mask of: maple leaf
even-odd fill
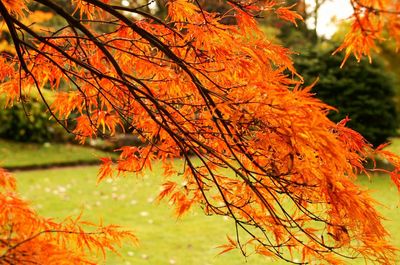
[[[223,254],[232,250],[238,248],[237,243],[238,242],[235,242],[232,238],[227,235],[227,237],[228,243],[223,245],[218,246],[217,248],[221,248],[222,250],[217,254],[219,255]]]
[[[157,198],[157,201],[161,201],[162,199],[170,194],[176,188],[177,184],[177,183],[171,181],[167,181],[169,182],[165,182],[162,186],[162,189]]]
[[[25,16],[25,12],[28,12],[28,9],[26,5],[27,0],[2,0],[2,2],[6,8],[7,8],[10,13],[16,15],[20,17],[24,17]]]
[[[291,5],[293,6],[285,7],[280,7],[275,10],[275,12],[279,18],[289,21],[295,25],[297,26],[297,21],[295,20],[299,20],[303,21],[303,19],[301,15],[290,9],[291,9],[296,5]]]
[[[100,168],[98,174],[97,184],[104,180],[104,179],[108,177],[112,177],[113,173],[113,169],[112,168],[113,162],[111,158],[101,158],[101,161],[102,163]]]
[[[16,183],[14,178],[12,177],[10,173],[9,173],[5,170],[1,168],[0,169],[0,187],[4,188],[5,189],[15,190],[16,188]]]

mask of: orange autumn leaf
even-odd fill
[[[164,197],[168,196],[176,187],[177,185],[175,182],[169,181],[162,185],[162,189],[157,198],[157,201],[161,201]]]
[[[23,13],[28,11],[27,5],[26,7],[27,0],[2,0],[2,4],[4,4],[4,5],[10,13],[19,17],[23,17],[26,15]]]
[[[297,26],[297,20],[303,21],[303,20],[302,16],[295,11],[291,10],[295,5],[291,5],[293,6],[285,7],[280,7],[275,10],[275,12],[278,16],[280,18],[284,20],[286,20],[292,23]]]
[[[112,177],[113,173],[113,167],[112,169],[113,163],[113,162],[111,158],[106,157],[100,159],[102,163],[99,170],[98,175],[97,184],[104,180],[104,179],[108,177]]]
[[[228,243],[223,245],[218,246],[217,248],[223,249],[217,254],[220,255],[235,249],[238,248],[237,243],[238,242],[235,242],[232,238],[227,235],[227,237]]]
[[[12,177],[10,173],[9,173],[5,170],[1,168],[0,169],[0,187],[5,189],[8,190],[16,190],[16,183],[15,178]]]

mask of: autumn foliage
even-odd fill
[[[400,22],[399,17],[400,9],[400,5],[399,1],[393,0],[351,0],[350,2],[354,10],[352,17],[352,22],[351,29],[346,36],[341,46],[336,50],[339,51],[345,50],[345,58],[343,64],[352,53],[359,61],[362,56],[367,56],[371,59],[371,51],[377,48],[377,42],[389,39],[395,41],[398,50],[400,43]]]
[[[4,56],[0,58],[1,93],[7,96],[9,106],[20,99],[31,89],[41,91],[48,86],[57,96],[52,104],[41,94],[49,109],[49,114],[83,143],[89,138],[113,136],[118,131],[139,135],[145,146],[124,146],[115,151],[121,153],[117,162],[104,157],[98,180],[129,173],[139,173],[157,159],[162,160],[166,180],[159,197],[170,201],[175,205],[177,215],[181,216],[193,206],[200,205],[205,213],[227,216],[234,220],[237,233],[221,248],[222,253],[238,247],[245,256],[254,253],[293,261],[293,257],[300,257],[301,263],[316,261],[334,264],[346,264],[343,259],[361,256],[367,260],[381,264],[395,264],[395,248],[388,243],[388,235],[381,223],[381,217],[374,207],[375,203],[368,193],[355,184],[358,173],[368,173],[364,167],[364,161],[378,153],[400,168],[399,157],[380,149],[376,151],[356,132],[345,127],[346,120],[336,125],[326,117],[332,108],[312,96],[309,87],[302,87],[291,59],[291,51],[270,41],[257,27],[256,16],[271,15],[296,23],[300,17],[282,2],[234,0],[226,1],[232,10],[225,14],[208,13],[195,0],[167,0],[168,15],[164,21],[138,9],[121,6],[106,0],[72,0],[76,8],[73,15],[62,8],[56,0],[7,1],[0,3],[0,12],[13,40],[16,57]],[[368,54],[385,27],[398,40],[398,27],[395,18],[400,6],[394,1],[361,1],[352,1],[355,8],[353,28],[340,48],[357,57]],[[28,11],[28,2],[35,2],[47,7],[54,15],[66,22],[58,29],[37,31],[21,20]],[[44,222],[44,228],[26,227],[34,235],[43,230],[56,229]],[[219,23],[224,16],[233,16],[238,24],[230,25]],[[399,188],[399,170],[388,173]],[[176,158],[184,159],[184,168],[178,168],[172,161]],[[67,229],[77,231],[73,225]]]
[[[107,250],[117,252],[116,246],[121,245],[124,239],[128,239],[135,243],[138,241],[131,232],[125,231],[114,225],[108,226],[101,224],[96,225],[86,221],[81,220],[79,216],[73,219],[69,218],[60,223],[39,216],[17,193],[15,179],[8,173],[0,168],[0,264],[96,264],[101,256],[105,257]]]

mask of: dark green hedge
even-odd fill
[[[36,142],[41,143],[49,141],[56,142],[60,142],[65,141],[71,137],[64,130],[61,126],[54,121],[54,119],[50,120],[49,117],[50,115],[45,105],[41,102],[35,99],[26,100],[25,104],[17,103],[10,108],[4,108],[4,100],[0,98],[0,104],[1,108],[0,113],[0,137],[3,138],[23,142]]]

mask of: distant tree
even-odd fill
[[[330,44],[324,43],[325,49],[319,46],[304,52],[300,56],[296,56],[295,62],[296,68],[302,75],[309,86],[315,78],[320,78],[312,90],[321,100],[338,109],[335,111],[331,111],[329,116],[333,121],[338,122],[347,116],[351,119],[348,123],[349,127],[359,132],[371,143],[377,146],[387,141],[389,137],[397,136],[398,121],[396,109],[394,83],[390,75],[385,71],[385,67],[376,58],[372,64],[364,59],[358,63],[354,61],[350,61],[342,68],[337,67],[341,64],[342,57],[338,56],[331,56],[333,51]]]
[[[326,41],[323,36],[318,36],[316,30],[319,9],[326,0],[316,0],[313,8],[308,8],[308,12],[303,8],[304,4],[301,0],[296,6],[305,18],[314,20],[314,24],[311,29],[304,23],[302,27],[296,28],[286,25],[282,27],[279,36],[282,42],[299,53],[293,56],[296,70],[303,76],[306,85],[310,85],[318,78],[317,82],[312,91],[322,100],[337,109],[330,112],[328,117],[337,122],[349,116],[350,120],[348,126],[362,134],[368,141],[377,146],[387,141],[389,137],[397,135],[398,122],[396,108],[396,80],[391,72],[396,71],[393,62],[398,62],[398,56],[393,49],[387,49],[383,56],[392,63],[391,67],[384,66],[382,60],[382,53],[374,59],[372,63],[364,59],[359,62],[352,61],[340,69],[343,57],[332,55],[336,47],[340,45],[338,41],[342,41],[350,27],[349,23],[342,23],[338,31],[333,37],[334,41]],[[379,50],[387,46],[380,44]],[[291,5],[297,2],[289,0]],[[387,33],[384,37],[388,38]],[[391,54],[387,57],[386,53]]]
[[[398,168],[389,173],[399,188],[400,158],[381,149],[373,150],[361,135],[345,126],[346,120],[336,124],[326,117],[332,108],[310,94],[311,87],[303,88],[293,77],[298,75],[290,58],[291,51],[267,40],[258,27],[255,18],[266,12],[295,23],[301,17],[283,3],[272,1],[229,0],[236,24],[221,24],[224,14],[208,13],[197,1],[177,0],[167,1],[168,12],[165,20],[155,17],[139,8],[122,6],[106,0],[72,0],[76,11],[73,15],[57,2],[50,0],[31,0],[48,8],[54,15],[65,21],[65,26],[51,31],[36,31],[22,21],[28,8],[23,0],[1,0],[0,11],[14,43],[16,57],[5,56],[0,59],[1,92],[13,103],[33,87],[40,93],[44,86],[50,86],[56,95],[54,102],[48,105],[51,115],[81,142],[101,134],[113,135],[117,129],[128,124],[129,133],[138,134],[148,145],[141,147],[121,146],[118,162],[104,157],[98,180],[129,172],[139,174],[156,159],[163,161],[165,181],[158,199],[168,198],[175,207],[179,217],[195,205],[201,205],[205,213],[227,216],[234,220],[236,233],[222,248],[221,253],[237,248],[245,255],[256,253],[295,262],[292,255],[301,257],[300,263],[320,261],[335,264],[342,262],[341,258],[361,256],[367,260],[382,264],[395,264],[395,248],[388,242],[385,228],[370,196],[354,183],[358,173],[366,171],[362,162],[374,153],[384,156]],[[380,21],[380,27],[388,26],[393,34],[398,34],[395,22],[400,6],[391,6],[396,2],[368,1],[352,2],[355,8],[354,26],[340,49],[346,49],[346,60],[352,52],[358,57],[368,54],[376,35],[371,36],[369,30],[379,33],[364,17]],[[172,161],[173,157],[185,160],[184,168],[177,168]],[[59,89],[60,82],[68,84],[67,88]],[[176,180],[178,174],[186,184]],[[41,94],[43,101],[47,103],[45,95]]]

